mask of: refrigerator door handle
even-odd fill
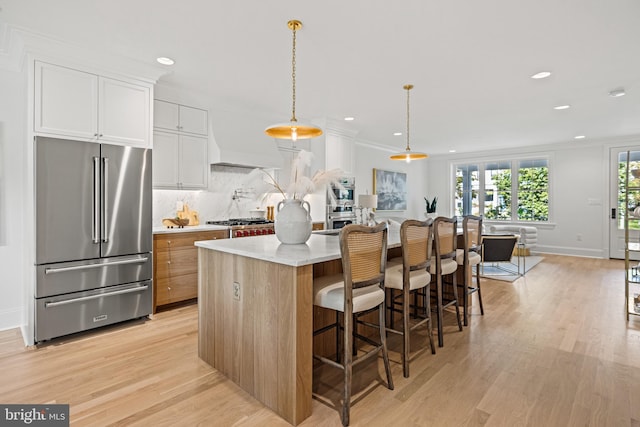
[[[148,289],[148,285],[144,285],[144,286],[128,289],[111,292],[104,293],[88,296],[53,302],[47,302],[44,304],[46,308],[54,307],[73,303],[96,299],[111,296],[121,295],[124,294],[144,291]]]
[[[96,244],[100,242],[99,236],[100,222],[99,208],[100,200],[100,166],[98,157],[93,157],[93,175],[94,180],[93,199],[93,205],[92,212],[93,216],[92,233],[92,242]]]
[[[109,241],[108,232],[108,223],[109,219],[108,217],[109,207],[107,202],[108,200],[108,164],[109,160],[107,157],[103,157],[103,177],[102,185],[103,183],[102,206],[102,214],[103,218],[102,227],[102,242],[106,243]]]
[[[143,257],[134,259],[124,260],[110,262],[100,263],[81,265],[66,267],[52,268],[45,268],[44,272],[45,275],[64,272],[88,269],[118,265],[133,264],[144,263],[148,261],[148,257]]]

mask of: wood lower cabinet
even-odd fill
[[[153,311],[156,312],[156,307],[194,299],[198,297],[197,279],[198,257],[197,249],[193,243],[197,241],[228,238],[228,230],[213,230],[211,231],[185,232],[154,234],[154,273],[153,277],[154,291],[154,300]]]

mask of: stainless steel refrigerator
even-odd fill
[[[35,141],[36,280],[35,303],[35,341],[39,342],[53,338],[131,319],[147,316],[152,312],[152,230],[151,150],[147,149],[51,138],[37,137]]]

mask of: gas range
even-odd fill
[[[230,238],[244,237],[264,235],[275,233],[274,228],[273,221],[269,221],[263,218],[230,218],[232,219],[217,221],[207,221],[206,223],[210,225],[215,225],[228,226],[230,230]]]
[[[274,221],[269,221],[264,218],[255,217],[257,218],[232,218],[227,220],[213,221],[207,221],[206,223],[209,225],[234,226],[245,225],[268,224],[272,224]]]

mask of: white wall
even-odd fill
[[[406,173],[408,193],[406,211],[392,211],[386,212],[378,211],[375,218],[383,218],[390,217],[424,219],[425,206],[423,197],[428,196],[432,197],[438,194],[427,194],[427,183],[426,179],[428,167],[428,163],[424,160],[414,161],[408,164],[402,161],[389,160],[390,151],[358,140],[355,145],[355,164],[356,194],[373,194],[373,168]]]
[[[25,243],[24,239],[25,219],[32,217],[28,213],[23,211],[24,201],[25,163],[26,125],[26,107],[27,97],[25,76],[21,73],[0,69],[0,268],[0,330],[18,327],[23,323],[25,314],[23,314],[25,281],[23,268],[24,264]]]
[[[452,163],[461,161],[467,162],[536,156],[548,157],[550,162],[550,189],[552,197],[550,204],[550,220],[548,224],[536,224],[538,231],[538,246],[535,251],[561,254],[608,258],[609,173],[609,161],[606,146],[612,142],[601,141],[577,145],[572,143],[516,150],[489,151],[448,156],[429,157],[428,184],[429,192],[438,194],[442,203],[442,214],[453,215]]]

